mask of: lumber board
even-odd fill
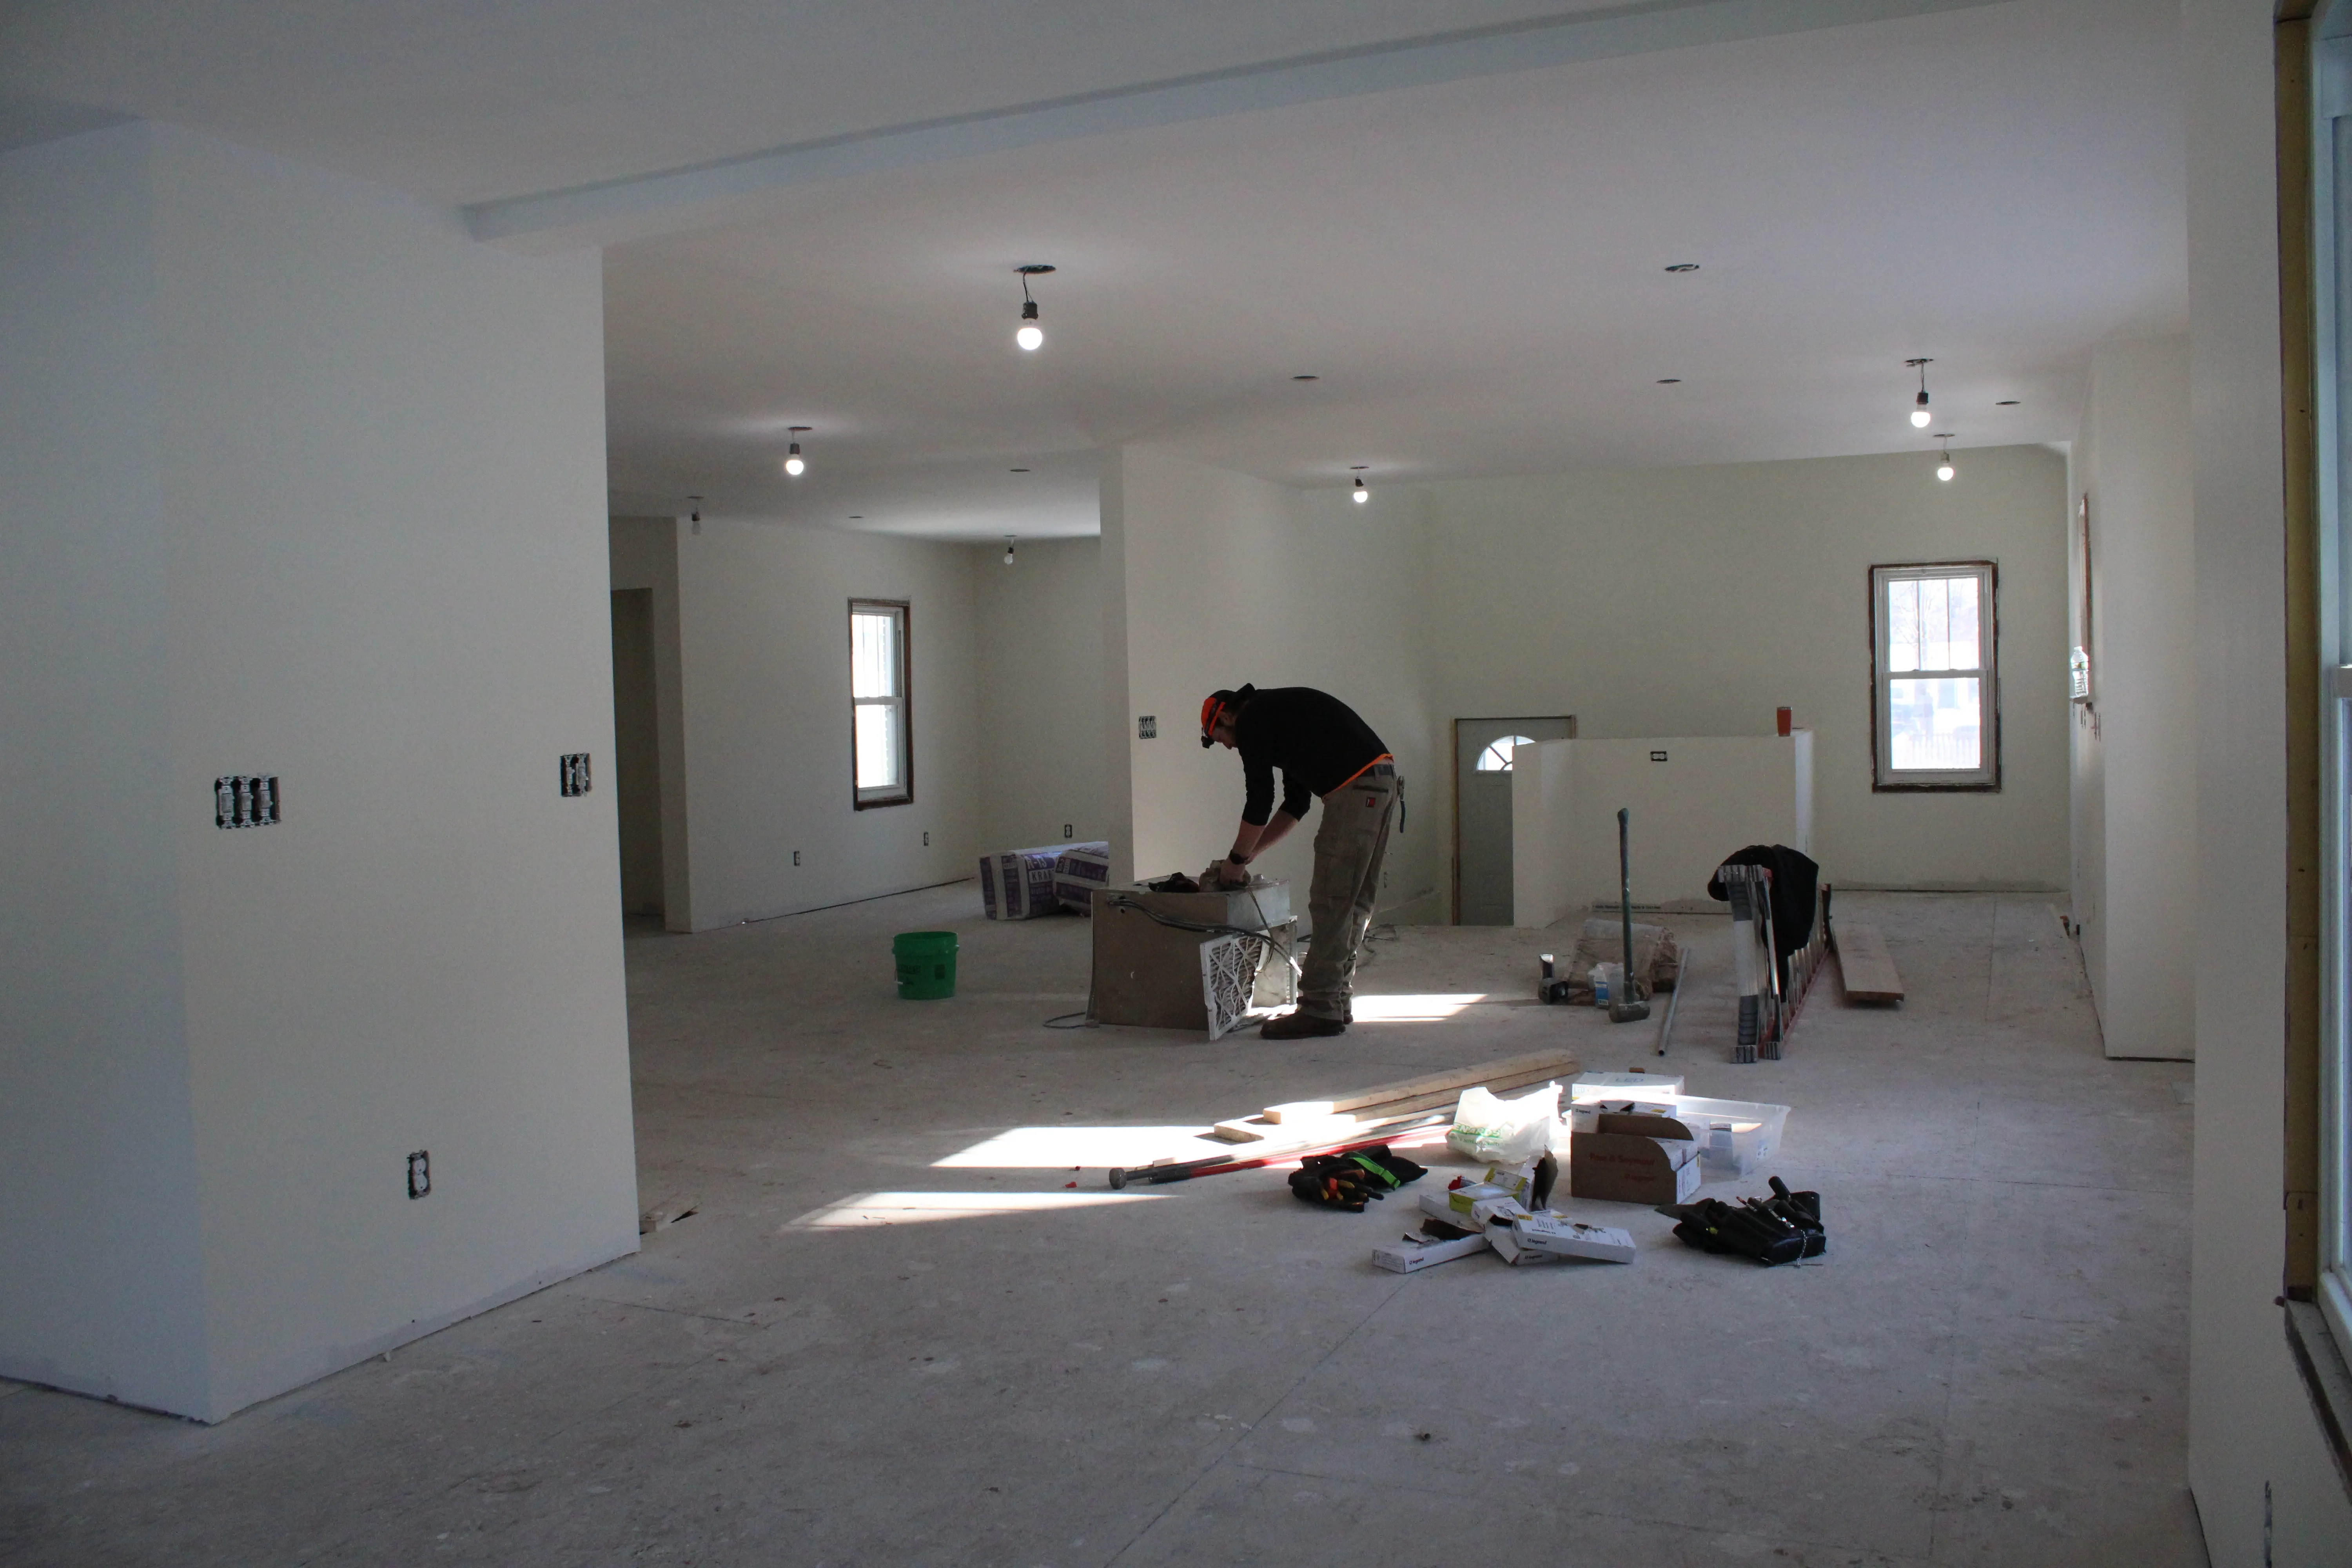
[[[1900,1003],[1905,997],[1904,985],[1881,932],[1874,926],[1841,920],[1834,928],[1834,945],[1837,952],[1845,994],[1848,1002]]]
[[[1455,1092],[1479,1084],[1492,1088],[1507,1077],[1519,1083],[1579,1069],[1580,1064],[1572,1051],[1555,1049],[1423,1075],[1415,1079],[1381,1086],[1327,1101],[1307,1101],[1267,1107],[1263,1114],[1267,1121],[1276,1122],[1303,1116],[1353,1112],[1445,1090]]]

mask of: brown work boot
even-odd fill
[[[1295,1011],[1267,1021],[1260,1029],[1262,1038],[1278,1040],[1337,1036],[1345,1032],[1348,1026],[1345,1022]]]

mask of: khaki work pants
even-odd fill
[[[1397,806],[1399,784],[1392,763],[1379,763],[1323,799],[1320,822],[1314,842],[1314,865],[1307,908],[1313,934],[1302,967],[1299,1010],[1306,1015],[1339,1021],[1349,1019],[1353,972],[1377,903],[1382,863]]]

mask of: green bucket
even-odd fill
[[[954,995],[958,939],[953,931],[917,931],[898,934],[892,941],[900,999],[940,999]]]

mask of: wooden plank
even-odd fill
[[[1874,926],[1841,920],[1834,928],[1834,946],[1837,951],[1846,999],[1851,1002],[1899,1003],[1906,997],[1903,983],[1887,950],[1883,935]]]
[[[1327,1101],[1304,1101],[1267,1107],[1263,1114],[1270,1122],[1360,1110],[1446,1090],[1455,1091],[1476,1085],[1493,1087],[1506,1078],[1521,1084],[1537,1078],[1577,1071],[1580,1064],[1572,1052],[1561,1048],[1424,1075],[1420,1078],[1385,1085]]]

